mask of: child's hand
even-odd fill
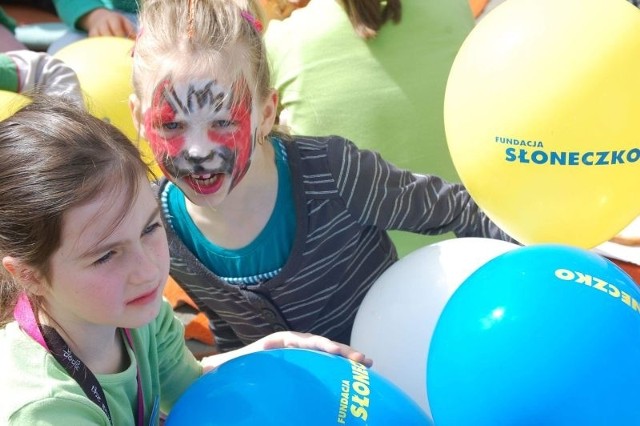
[[[640,237],[638,236],[630,236],[622,234],[618,234],[610,239],[609,241],[615,243],[622,245],[629,246],[633,246],[635,247],[640,246]]]
[[[131,38],[135,38],[135,29],[133,25],[125,16],[120,13],[103,8],[99,8],[93,10],[85,15],[79,22],[80,27],[87,31],[89,37],[104,36],[126,37]]]
[[[205,373],[215,368],[221,364],[236,357],[262,350],[285,348],[296,348],[316,350],[338,355],[363,364],[369,368],[372,364],[372,360],[365,357],[365,355],[344,344],[339,343],[317,335],[287,331],[273,333],[243,348],[233,351],[208,357],[202,359],[201,363]]]
[[[640,216],[633,221],[626,227],[616,235],[610,239],[610,243],[611,242],[627,246],[640,246]]]
[[[320,336],[307,333],[289,332],[276,332],[260,340],[256,343],[262,342],[262,349],[292,348],[312,349],[342,356],[368,366],[372,366],[372,360],[365,357],[365,355],[355,350],[348,345],[342,344]]]

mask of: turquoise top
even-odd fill
[[[66,23],[69,27],[80,29],[77,25],[80,18],[93,10],[100,8],[106,8],[112,10],[116,10],[129,13],[138,13],[138,2],[135,0],[53,0],[54,5],[61,20]]]
[[[161,198],[165,216],[181,239],[206,267],[228,282],[236,284],[253,284],[273,278],[286,262],[289,256],[295,235],[295,213],[292,196],[291,179],[284,147],[279,139],[272,137],[278,175],[278,192],[275,207],[267,224],[257,237],[249,245],[236,249],[228,249],[214,244],[205,237],[191,218],[187,210],[184,194],[172,183],[167,184]]]

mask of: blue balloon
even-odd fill
[[[640,292],[635,282],[613,263],[598,255],[582,249],[560,245],[546,244],[515,249],[495,258],[478,269],[460,286],[447,303],[438,321],[432,338],[427,367],[427,392],[434,422],[439,426],[522,426],[631,425],[640,423]]]
[[[402,425],[433,426],[431,420],[413,400],[390,382],[364,366],[339,356],[304,349],[276,349],[244,355],[229,361],[197,380],[181,397],[174,406],[167,419],[166,426],[187,425],[263,426],[312,425]]]

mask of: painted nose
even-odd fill
[[[215,153],[212,151],[205,156],[200,155],[191,153],[189,152],[185,152],[183,156],[185,160],[193,164],[198,165],[210,160],[214,157]]]

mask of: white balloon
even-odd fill
[[[350,345],[373,359],[373,369],[397,385],[431,416],[426,387],[426,367],[430,341],[438,319],[448,301],[458,287],[476,270],[490,260],[519,246],[505,241],[483,238],[454,238],[423,247],[402,258],[384,272],[369,290],[357,312],[351,336]]]

